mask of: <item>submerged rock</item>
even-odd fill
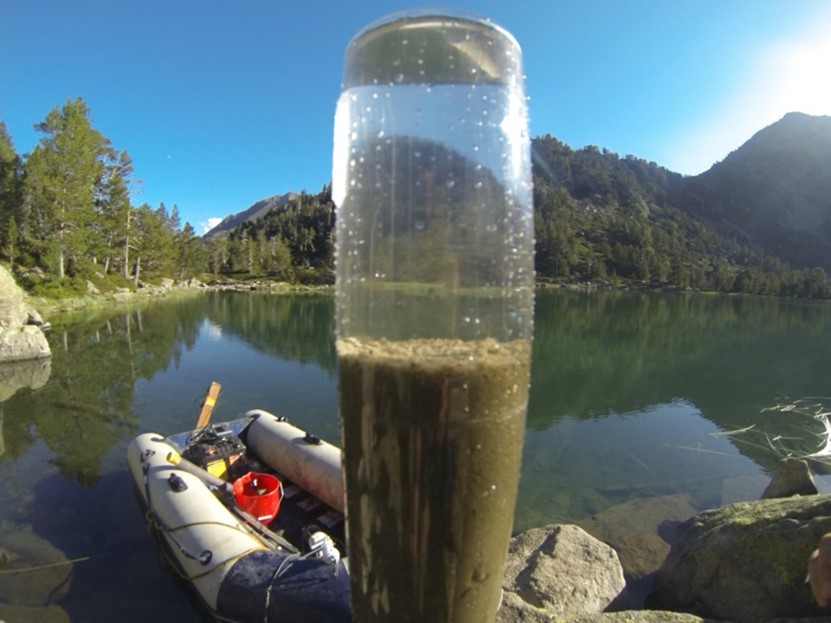
[[[53,604],[46,606],[31,606],[0,603],[0,621],[8,623],[70,623],[70,618],[67,612],[63,609]]]
[[[0,532],[0,548],[7,562],[2,568],[4,573],[0,575],[0,601],[7,604],[27,606],[46,606],[64,596],[68,591],[73,567],[64,554],[50,543],[27,529],[15,529],[7,532]],[[18,621],[9,616],[8,621]]]
[[[638,580],[656,572],[668,554],[674,533],[678,526],[696,513],[688,494],[677,494],[636,500],[613,506],[587,519],[580,521],[579,525],[593,536],[613,547],[618,555],[627,578]]]

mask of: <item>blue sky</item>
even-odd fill
[[[92,125],[133,158],[136,179],[134,203],[176,205],[183,219],[201,232],[211,218],[224,217],[270,195],[304,189],[316,193],[331,177],[332,129],[345,46],[363,25],[387,13],[419,5],[391,0],[239,0],[235,2],[212,0],[0,0],[0,112],[19,154],[30,152],[40,137],[32,126],[69,98],[83,97],[90,107]],[[655,162],[681,174],[698,174],[723,158],[762,128],[791,111],[831,115],[831,2],[824,0],[485,0],[457,1],[454,5],[486,15],[512,32],[524,50],[532,136],[549,133],[576,149],[590,144]]]

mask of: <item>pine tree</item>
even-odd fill
[[[114,265],[119,265],[122,275],[127,279],[130,268],[129,259],[133,226],[133,208],[130,202],[129,191],[130,179],[133,169],[131,160],[127,152],[122,151],[107,163],[105,176],[96,205],[104,267],[104,272],[108,273]]]
[[[26,161],[24,187],[27,217],[38,245],[41,257],[53,260],[56,276],[63,278],[70,263],[81,259],[90,247],[95,217],[95,200],[97,188],[106,173],[105,160],[112,153],[107,139],[92,127],[88,118],[89,110],[82,98],[68,100],[60,111],[56,108],[49,112],[44,122],[36,125],[36,129],[45,134]]]
[[[18,254],[18,243],[19,233],[16,221],[12,214],[8,218],[6,230],[2,249],[3,253],[9,260],[11,269],[12,267],[13,269],[15,260]]]
[[[9,249],[17,251],[18,227],[20,225],[22,196],[22,174],[21,161],[14,149],[11,138],[8,133],[4,122],[0,121],[0,223],[9,225],[5,232],[0,231],[0,241],[2,245],[3,253],[13,261],[9,253]],[[15,231],[11,230],[11,223],[14,223]]]
[[[199,238],[190,223],[185,223],[184,227],[175,235],[175,247],[178,253],[177,257],[178,271],[179,279],[185,279],[203,271],[207,263],[207,254]]]

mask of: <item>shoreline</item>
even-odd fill
[[[70,316],[78,312],[118,310],[161,299],[178,298],[211,292],[225,292],[287,294],[313,294],[334,293],[334,285],[329,283],[316,285],[296,284],[259,279],[247,281],[225,280],[212,280],[206,284],[195,279],[174,283],[172,279],[164,279],[161,285],[143,285],[134,290],[123,288],[110,292],[91,292],[85,295],[55,299],[25,293],[28,308],[35,310],[45,318]],[[571,284],[536,281],[535,290],[559,290],[588,292],[603,291],[636,292],[651,292],[659,294],[685,294],[739,296],[734,294],[700,290],[627,284],[587,283]],[[752,296],[769,296],[765,295],[747,295]]]
[[[259,292],[281,294],[323,293],[333,291],[333,287],[328,285],[312,286],[291,284],[286,282],[254,281],[250,282],[234,281],[212,282],[208,284],[193,280],[175,284],[147,285],[134,290],[120,289],[114,292],[102,293],[91,293],[83,296],[54,299],[26,294],[27,305],[34,309],[44,317],[66,317],[80,312],[117,310],[162,299],[181,298],[212,292],[228,291],[246,293]]]

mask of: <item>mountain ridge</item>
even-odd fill
[[[254,221],[268,213],[275,208],[285,207],[291,200],[296,198],[298,194],[291,191],[283,194],[277,194],[261,199],[257,201],[247,208],[239,212],[224,217],[221,222],[202,235],[202,239],[207,240],[227,233],[236,227],[250,221]]]
[[[750,245],[760,252],[779,257],[798,266],[820,266],[831,272],[831,145],[831,116],[813,116],[802,113],[789,113],[780,120],[760,130],[747,141],[707,171],[688,180],[686,197],[682,202],[687,210],[723,228],[742,231]]]
[[[539,279],[562,282],[633,283],[735,292],[770,293],[810,297],[831,295],[827,274],[831,271],[831,160],[831,117],[791,113],[760,131],[705,172],[695,176],[685,176],[631,155],[623,157],[592,145],[575,150],[549,134],[533,138],[534,203],[536,230],[536,268]],[[293,266],[332,267],[332,227],[335,215],[329,184],[320,193],[285,202],[278,194],[225,219],[223,227],[229,244],[245,244],[246,239],[281,240],[290,248]]]

